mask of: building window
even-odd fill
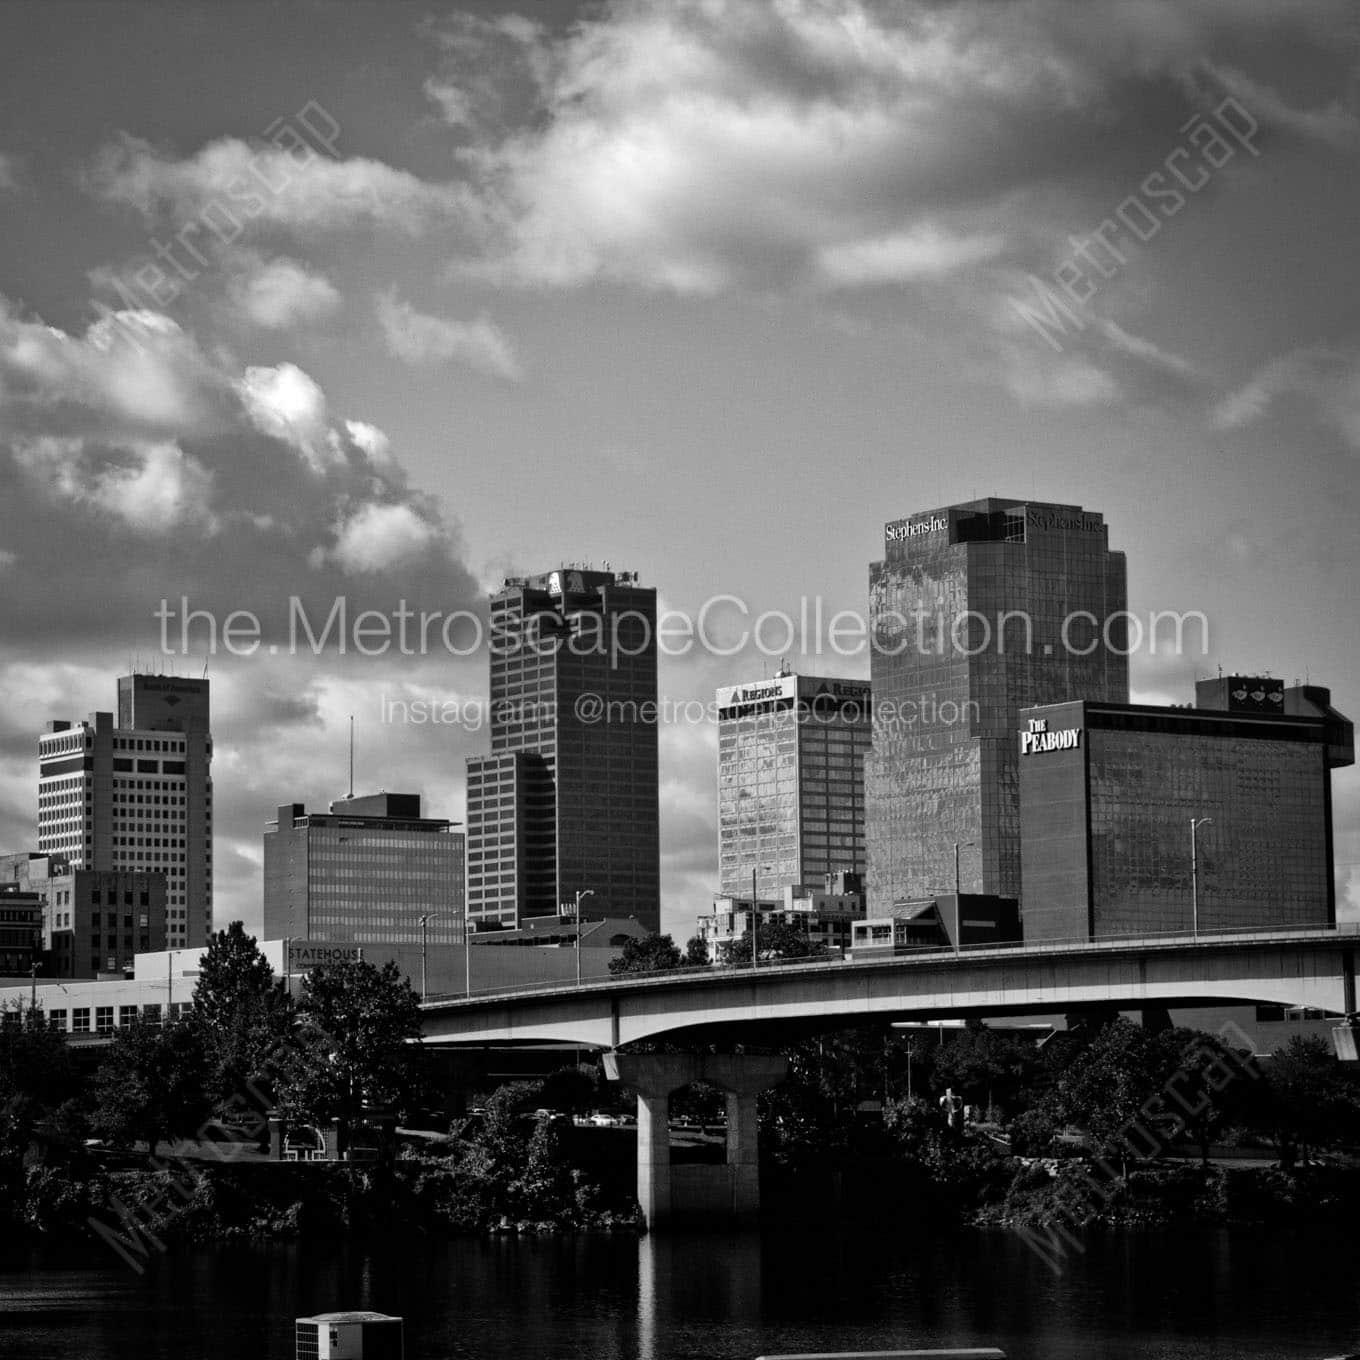
[[[88,1034],[90,1030],[90,1008],[75,1008],[72,1012],[72,1032],[78,1034]]]
[[[96,1032],[101,1035],[108,1035],[112,1033],[114,1027],[113,1012],[113,1006],[97,1007],[95,1011]]]

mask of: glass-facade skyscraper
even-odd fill
[[[1077,506],[988,498],[916,514],[886,524],[884,558],[870,567],[871,676],[874,700],[873,744],[865,762],[867,884],[870,914],[891,911],[894,903],[954,891],[956,857],[962,892],[1020,897],[1021,861],[1016,729],[1020,708],[1075,698],[1120,703],[1128,700],[1126,559],[1110,548],[1103,516]]]
[[[264,835],[264,938],[371,944],[459,944],[464,939],[463,836],[448,820],[422,817],[420,795],[382,794],[334,800],[327,814],[307,813],[303,804],[282,805]],[[429,917],[422,933],[421,916]]]
[[[770,680],[722,688],[717,692],[720,871],[722,893],[737,897],[749,895],[754,869],[758,897],[778,898],[785,885],[822,884],[829,873],[864,873],[864,814],[863,759],[871,741],[871,688],[866,682],[782,674]]]
[[[512,928],[532,917],[556,915],[581,894],[582,917],[632,916],[653,932],[660,922],[656,613],[656,590],[638,585],[636,573],[566,567],[556,571],[507,581],[491,600],[490,755],[468,758],[468,913],[471,921]]]

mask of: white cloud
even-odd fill
[[[335,450],[330,439],[326,398],[318,384],[296,365],[284,363],[274,367],[252,367],[247,369],[237,385],[247,413],[260,431],[287,443],[303,454],[315,471],[322,471],[335,457]]]
[[[354,575],[372,574],[386,571],[424,556],[439,539],[439,530],[423,518],[409,505],[368,503],[338,527],[336,544],[329,556],[347,572]]]
[[[254,324],[266,329],[286,329],[300,322],[320,320],[333,314],[340,306],[340,294],[328,279],[290,258],[280,257],[267,261],[251,256],[245,262],[245,268],[232,279],[229,289],[231,300],[238,313]]]
[[[14,453],[18,466],[45,490],[58,498],[112,515],[123,524],[144,534],[161,535],[188,524],[212,534],[218,525],[209,508],[212,476],[195,460],[173,443],[137,444],[99,451],[80,438],[60,439],[48,437],[15,444]]]
[[[316,150],[269,144],[255,145],[230,137],[212,141],[188,158],[176,159],[141,139],[125,135],[103,149],[83,176],[86,187],[100,198],[133,206],[149,220],[163,213],[177,220],[179,240],[230,246],[258,229],[273,227],[297,231],[340,230],[370,223],[413,235],[466,218],[474,204],[461,186],[432,184],[404,171],[368,158],[340,159]]]
[[[21,167],[18,158],[10,153],[0,152],[0,192],[11,191],[17,191],[21,183]]]
[[[1278,356],[1260,367],[1243,386],[1220,400],[1211,418],[1218,429],[1235,429],[1265,417],[1272,406],[1284,400],[1304,400],[1308,412],[1338,433],[1352,452],[1360,452],[1360,347],[1311,346]]]
[[[520,379],[522,370],[512,344],[499,328],[484,315],[471,322],[456,321],[418,312],[409,303],[399,300],[393,293],[383,293],[377,297],[376,310],[389,353],[409,364],[455,361],[482,372],[512,380]]]
[[[379,466],[389,465],[392,460],[390,440],[384,431],[369,423],[353,420],[346,420],[345,425],[347,434],[356,447],[362,450],[372,463]]]
[[[820,252],[819,271],[830,284],[844,286],[858,286],[938,278],[993,258],[1004,249],[1004,238],[999,235],[952,236],[926,223],[907,231],[828,246]]]

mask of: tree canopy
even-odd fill
[[[670,934],[649,935],[641,939],[630,938],[625,942],[619,957],[610,960],[608,967],[611,974],[622,974],[661,971],[681,967],[682,955]]]

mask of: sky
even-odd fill
[[[1203,645],[1139,647],[1130,658],[1135,699],[1188,703],[1196,676],[1248,672],[1329,685],[1342,712],[1359,713],[1360,253],[1359,10],[1336,0],[1153,0],[896,3],[690,0],[589,4],[7,2],[0,26],[0,850],[36,844],[36,738],[48,720],[115,708],[115,677],[135,665],[213,679],[217,921],[259,918],[263,826],[281,802],[319,807],[347,791],[349,716],[354,715],[356,788],[421,792],[430,813],[463,820],[466,756],[486,749],[485,597],[507,576],[583,561],[638,572],[676,619],[706,614],[705,640],[662,648],[663,927],[685,938],[717,885],[715,687],[771,675],[782,659],[805,672],[867,677],[870,658],[814,621],[867,608],[867,573],[889,520],[984,494],[1058,501],[1102,512],[1129,565],[1130,611],[1202,613]],[[1338,887],[1346,915],[1360,915],[1360,778],[1334,777]],[[382,643],[400,608],[432,616],[423,649],[417,632]],[[742,636],[768,610],[759,644]]]

